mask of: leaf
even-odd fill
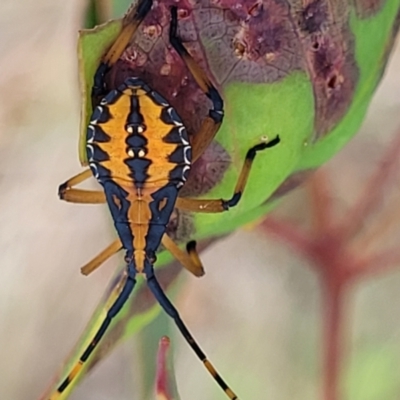
[[[306,148],[296,170],[304,170],[320,166],[338,152],[357,131],[362,122],[374,91],[381,78],[388,55],[388,45],[393,39],[393,28],[399,8],[399,1],[386,1],[384,8],[373,18],[365,19],[359,19],[351,13],[350,24],[355,37],[355,55],[360,73],[358,82],[353,100],[345,116],[331,132],[325,138]]]
[[[265,137],[272,138],[279,134],[281,142],[278,146],[257,154],[246,189],[239,204],[227,214],[199,214],[190,216],[194,228],[191,237],[198,239],[225,234],[260,217],[274,205],[266,203],[273,193],[275,199],[302,182],[308,174],[335,154],[357,131],[383,70],[396,31],[395,20],[400,5],[399,0],[388,0],[365,17],[365,6],[363,2],[358,3],[357,12],[343,8],[335,9],[337,24],[327,26],[328,34],[333,29],[339,29],[343,41],[334,43],[317,42],[319,50],[308,51],[313,35],[299,31],[299,42],[289,42],[291,49],[303,61],[294,60],[294,66],[287,64],[287,60],[272,45],[279,47],[298,25],[289,25],[283,17],[272,21],[282,38],[273,30],[270,48],[265,49],[257,45],[269,31],[252,25],[251,18],[234,9],[231,24],[247,23],[249,46],[241,57],[231,58],[232,47],[225,47],[225,42],[239,40],[236,36],[214,39],[219,31],[213,33],[208,19],[201,19],[202,11],[201,4],[194,7],[190,16],[197,26],[199,40],[205,51],[191,43],[191,50],[198,58],[204,56],[209,68],[207,72],[220,84],[226,107],[224,122],[216,138],[220,148],[210,151],[207,160],[203,157],[197,162],[202,168],[194,166],[186,186],[190,186],[198,171],[200,185],[206,181],[212,184],[200,189],[200,194],[209,198],[229,198],[232,194],[247,150]],[[136,34],[132,51],[137,53],[137,59],[125,61],[124,70],[128,66],[139,76],[145,75],[148,82],[171,101],[191,128],[199,122],[193,112],[200,103],[206,103],[195,83],[190,82],[182,86],[181,79],[191,79],[176,56],[167,61],[164,54],[171,51],[165,44],[169,21],[169,8],[156,3],[143,25]],[[84,145],[87,124],[91,110],[90,92],[94,73],[100,57],[118,33],[122,22],[113,22],[91,31],[82,32],[79,46],[82,89],[84,94],[80,146],[80,159],[83,165],[87,163]],[[306,59],[318,51],[324,52],[328,43],[338,54],[321,53],[326,59],[327,77],[315,65],[311,71],[304,70],[304,63],[318,62]],[[257,11],[259,20],[268,21],[269,16],[282,11],[279,6],[270,5]],[[215,167],[222,151],[225,155],[226,167],[217,180],[214,176]],[[341,114],[331,121],[325,121],[332,107],[341,109]],[[223,33],[224,16],[215,9],[215,17],[221,18],[220,29]],[[354,94],[342,82],[355,81]],[[317,92],[319,85],[333,85],[324,92]],[[320,27],[325,41],[334,40]],[[186,196],[198,196],[198,191],[185,191]],[[181,29],[181,35],[189,35],[185,24]],[[220,5],[233,6],[228,0],[223,0]],[[227,71],[227,61],[236,67]],[[160,80],[160,72],[164,67],[166,72]],[[140,55],[146,60],[144,64],[139,63]],[[354,34],[354,51],[350,45]],[[177,93],[171,97],[175,86]],[[318,84],[317,79],[326,79]],[[259,35],[257,42],[253,34]]]

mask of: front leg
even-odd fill
[[[132,17],[128,20],[124,19],[124,26],[113,44],[104,56],[94,76],[94,85],[92,89],[92,98],[95,99],[95,103],[107,94],[107,90],[105,90],[105,84],[104,79],[106,74],[122,55],[125,50],[128,46],[131,39],[146,16],[151,9],[153,4],[153,0],[140,0]]]

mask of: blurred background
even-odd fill
[[[72,205],[58,201],[57,188],[59,184],[80,171],[77,149],[80,105],[77,75],[76,42],[86,4],[84,0],[44,0],[26,1],[2,0],[0,7],[0,373],[0,398],[6,400],[37,399],[48,385],[81,333],[120,260],[117,256],[89,278],[82,277],[78,269],[115,237],[107,209],[102,206]],[[253,226],[235,233],[212,246],[202,255],[207,275],[201,280],[185,274],[175,302],[188,326],[227,381],[246,399],[301,400],[321,399],[321,294],[317,279],[307,261],[294,253],[285,245]],[[400,400],[400,268],[375,278],[362,281],[346,299],[345,341],[346,355],[343,360],[342,386],[344,398],[352,400]],[[360,132],[343,151],[325,167],[330,171],[330,185],[340,212],[352,203],[375,168],[384,149],[400,126],[400,47],[397,46]],[[141,400],[143,360],[140,354],[148,354],[147,363],[153,363],[158,338],[164,333],[153,331],[154,343],[147,349],[135,338],[122,344],[84,380],[70,398],[74,400]],[[224,397],[178,333],[172,337],[175,352],[174,361],[179,391],[183,400],[218,399]],[[307,199],[304,189],[299,189],[285,198],[277,213],[286,217],[307,218],[301,212]]]

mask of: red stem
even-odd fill
[[[168,352],[170,348],[170,341],[168,337],[165,336],[160,339],[159,348],[157,356],[156,384],[156,392],[157,398],[163,398],[166,400],[172,399],[169,386],[169,373],[167,363]]]
[[[342,358],[342,341],[343,303],[344,287],[343,282],[329,279],[327,274],[323,279],[322,286],[325,290],[323,294],[324,298],[323,317],[324,330],[323,335],[324,340],[323,344],[324,348],[323,355],[323,400],[340,400],[339,388],[340,382],[340,370]]]

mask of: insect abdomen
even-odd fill
[[[186,130],[174,108],[170,106],[166,100],[141,81],[135,78],[130,78],[117,89],[110,92],[94,110],[87,134],[87,152],[90,166],[95,176],[102,182],[108,179],[130,183],[137,188],[152,187],[162,187],[169,183],[173,183],[180,187],[186,181],[191,162],[191,149]]]

